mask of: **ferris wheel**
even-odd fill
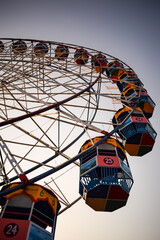
[[[28,39],[6,39],[0,39],[0,161],[0,176],[1,196],[4,203],[4,198],[10,199],[16,192],[31,186],[42,187],[40,192],[47,191],[56,198],[61,207],[60,213],[66,210],[82,198],[89,206],[98,211],[113,211],[125,205],[129,196],[129,192],[133,184],[133,179],[126,155],[126,150],[130,155],[142,156],[152,150],[156,137],[156,133],[149,120],[153,113],[155,104],[147,92],[142,83],[131,67],[117,58],[103,52],[77,45],[48,41]],[[63,177],[71,171],[79,168],[79,194],[73,199],[69,201],[65,193]],[[124,199],[113,199],[118,193]],[[2,206],[2,217],[8,216]],[[32,195],[31,190],[26,190],[28,195]],[[60,185],[57,184],[56,179],[60,179]],[[34,205],[38,200],[34,196]],[[71,173],[69,181],[73,181]],[[57,207],[57,214],[60,207]],[[70,190],[67,190],[68,196]]]

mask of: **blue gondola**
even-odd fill
[[[113,126],[116,127],[117,125],[121,125],[120,126],[117,132],[121,138],[124,142],[124,145],[125,149],[130,155],[135,156],[142,156],[147,153],[151,151],[154,145],[156,137],[156,133],[148,119],[145,117],[141,109],[137,107],[133,112],[130,108],[126,107],[118,110],[114,116],[112,120]],[[126,117],[129,116],[128,118]]]
[[[121,144],[116,140],[112,138],[109,138],[97,147],[95,147],[90,150],[89,149],[90,146],[95,143],[102,139],[102,137],[97,137],[85,142],[81,148],[80,152],[84,152],[84,155],[80,159],[80,179],[79,192],[81,196],[85,199],[86,204],[92,208],[97,211],[108,211],[110,212],[120,208],[126,205],[127,200],[129,196],[129,193],[133,183],[133,179],[126,156],[125,151]]]

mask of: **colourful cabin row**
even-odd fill
[[[89,56],[88,52],[86,50],[82,49],[77,49],[74,54],[74,61],[79,65],[84,65],[88,62]],[[69,54],[69,50],[68,47],[61,44],[62,45],[58,45],[55,50],[55,58],[58,60],[62,60],[62,61],[67,59]],[[44,42],[38,42],[34,47],[34,53],[36,57],[44,57],[49,51],[48,45]],[[25,42],[21,40],[17,40],[19,41],[13,42],[12,46],[12,50],[14,54],[23,54],[26,52],[27,48],[27,46]],[[2,41],[0,41],[0,52],[3,52],[4,48],[4,45]]]
[[[148,94],[146,90],[146,89],[142,88],[144,87],[139,87],[135,85],[128,84],[125,88],[123,92],[122,93],[121,97],[121,101],[124,106],[128,106],[132,108],[136,105],[141,108],[146,118],[151,118],[154,110],[155,104]]]
[[[81,148],[80,152],[84,152],[84,153],[80,159],[80,179],[79,192],[81,196],[85,199],[86,204],[92,208],[97,211],[106,211],[110,212],[120,208],[126,205],[130,190],[132,186],[133,182],[132,176],[126,156],[125,151],[121,144],[116,140],[112,138],[109,138],[96,147],[89,149],[94,144],[103,138],[101,137],[97,137],[90,140],[86,141]],[[84,151],[87,149],[85,153]]]
[[[117,60],[113,61],[109,63],[105,55],[104,55],[100,53],[94,56],[93,55],[91,62],[93,67],[97,73],[106,71],[107,75],[114,81],[114,79],[117,79],[119,75],[123,72],[124,72],[123,64]],[[79,65],[84,65],[88,62],[89,56],[89,54],[85,49],[81,48],[82,49],[77,49],[74,54],[74,61]],[[69,49],[66,45],[61,44],[56,47],[55,52],[55,58],[63,61],[67,59],[69,55]],[[38,42],[34,47],[34,52],[35,56],[40,57],[44,57],[49,51],[49,47],[47,46],[49,45],[44,42]],[[18,40],[12,43],[12,50],[14,54],[18,55],[19,54],[24,54],[27,50],[27,44],[22,40]],[[0,52],[4,52],[4,44],[1,40],[0,43]]]
[[[112,120],[113,126],[116,127],[117,125],[121,125],[120,126],[117,132],[121,138],[124,142],[125,149],[130,155],[135,156],[142,156],[147,153],[151,151],[155,142],[156,135],[157,135],[151,124],[147,118],[144,115],[141,109],[139,108],[133,111],[130,108],[126,107],[118,110],[114,116]]]
[[[18,190],[5,196],[0,203],[2,207],[0,222],[1,226],[0,231],[0,239],[10,239],[10,237],[14,237],[15,240],[24,239],[24,240],[31,239],[43,240],[44,239],[54,239],[54,234],[56,223],[57,214],[60,208],[59,202],[57,198],[52,191],[45,188],[39,185],[35,184],[30,184],[26,188]],[[18,183],[14,183],[7,186],[3,187],[1,191],[14,187],[18,185]],[[52,228],[51,233],[45,230],[48,226]]]

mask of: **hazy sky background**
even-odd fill
[[[82,200],[66,212],[59,216],[58,220],[55,240],[86,240],[90,239],[95,240],[129,240],[160,240],[160,183],[159,179],[160,173],[160,140],[159,136],[160,114],[160,46],[160,2],[156,0],[149,1],[133,0],[135,1],[120,0],[111,1],[105,0],[74,1],[66,0],[59,1],[51,0],[29,0],[25,1],[21,0],[0,0],[0,37],[27,38],[57,41],[76,44],[96,49],[112,55],[119,58],[133,68],[140,78],[151,97],[156,102],[156,108],[153,116],[150,121],[158,134],[153,151],[141,158],[128,157],[134,179],[134,184],[126,207],[112,213],[101,213],[95,212],[87,206]]]

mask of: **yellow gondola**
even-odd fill
[[[135,85],[128,84],[125,88],[123,92],[122,91],[121,100],[122,104],[128,106],[132,108],[136,105],[135,104],[139,107],[140,107],[144,114],[146,118],[148,118],[152,117],[153,112],[155,107],[155,104],[151,98],[148,94],[146,90],[142,87],[139,87]]]
[[[1,203],[2,209],[0,221],[1,226],[0,231],[0,239],[10,239],[11,236],[13,239],[17,240],[24,239],[22,240],[31,239],[35,239],[39,240],[48,239],[53,239],[56,224],[56,220],[57,214],[60,208],[59,202],[57,198],[53,192],[39,185],[35,184],[30,184],[24,188],[16,191],[12,193],[6,195]],[[3,187],[1,191],[12,188],[13,187],[18,186],[19,183],[14,183]],[[52,228],[51,232],[47,231],[46,229],[48,226]]]

